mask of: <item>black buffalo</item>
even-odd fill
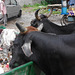
[[[75,23],[68,24],[67,26],[60,26],[53,23],[47,18],[50,16],[47,16],[43,14],[42,13],[39,17],[38,14],[38,13],[40,9],[39,9],[35,12],[35,16],[36,18],[35,19],[31,21],[31,26],[33,26],[37,28],[41,23],[43,23],[43,27],[41,31],[46,33],[50,33],[61,34],[69,34],[75,31]]]
[[[12,67],[12,68],[16,66],[15,64],[16,64],[17,62],[18,66],[25,63],[29,61],[33,61],[46,75],[75,75],[75,33],[70,34],[66,35],[51,35],[46,33],[35,31],[31,32],[29,32],[29,33],[25,35],[23,34],[19,34],[14,42],[14,44],[12,48],[13,50],[12,49],[13,56],[10,63],[10,67]],[[23,50],[22,46],[25,44],[26,47]],[[26,50],[27,48],[28,52]],[[28,53],[30,54],[25,54]],[[30,45],[31,43],[31,47]]]

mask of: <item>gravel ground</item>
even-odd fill
[[[35,12],[28,12],[22,11],[22,16],[19,18],[15,18],[17,17],[9,19],[7,24],[6,28],[11,29],[16,29],[18,31],[17,27],[15,25],[16,22],[20,22],[22,25],[26,27],[26,26],[30,26],[30,24],[31,20],[35,18],[35,14],[34,16]],[[52,15],[49,17],[50,21],[54,22],[55,23],[60,25],[60,20],[62,17],[63,16],[58,14],[56,15]],[[0,24],[0,25],[4,25],[2,24]]]

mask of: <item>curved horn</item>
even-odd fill
[[[48,15],[46,16],[47,18],[50,17],[53,11],[53,9],[52,7]]]
[[[18,23],[16,23],[17,28],[21,31],[19,32],[22,32],[23,33],[27,31],[27,28],[25,28]]]
[[[40,16],[39,18],[38,13],[40,9],[38,9],[37,11],[36,9],[35,16],[37,20],[40,20]]]

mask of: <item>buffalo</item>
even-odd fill
[[[37,31],[36,29],[36,31],[32,31],[25,34],[25,32],[26,32],[24,28],[21,28],[21,30],[19,25],[18,27],[21,31],[21,35],[20,33],[15,40],[13,45],[12,48],[12,58],[10,62],[10,67],[13,68],[26,63],[30,61],[32,61],[47,75],[75,75],[75,61],[74,63],[75,59],[75,33],[73,33],[65,35],[53,35],[46,33]]]
[[[75,30],[75,23],[72,23],[65,26],[60,26],[56,24],[53,23],[48,19],[51,13],[48,15],[40,14],[42,15],[38,16],[38,13],[40,9],[38,9],[35,13],[35,19],[31,21],[31,26],[32,26],[37,28],[42,22],[43,24],[41,31],[47,33],[54,33],[59,35],[62,34],[69,34],[74,32]]]

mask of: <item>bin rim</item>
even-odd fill
[[[15,71],[21,68],[26,67],[32,65],[33,65],[33,61],[31,61],[29,62],[24,64],[13,69],[7,72],[0,74],[0,75],[4,75],[8,74],[13,71]]]

